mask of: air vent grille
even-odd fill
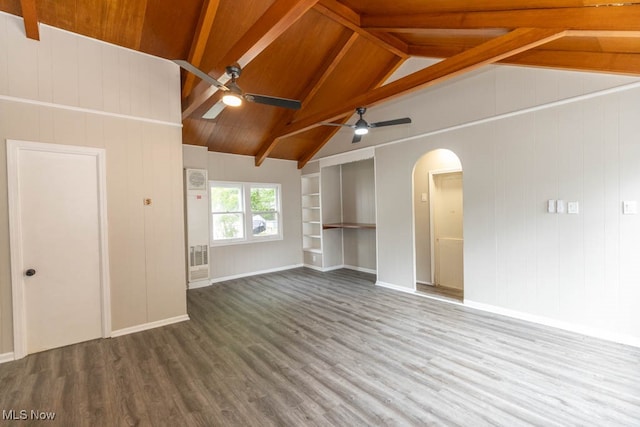
[[[196,245],[196,246],[190,246],[189,266],[194,267],[204,265],[208,265],[208,245]]]

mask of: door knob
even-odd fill
[[[25,275],[31,277],[29,276],[34,276],[36,274],[36,270],[34,269],[28,269],[27,271],[26,269]]]

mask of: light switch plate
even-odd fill
[[[565,201],[563,200],[557,200],[556,203],[556,212],[560,214],[564,214],[566,212],[565,207]]]
[[[578,214],[579,212],[579,202],[575,201],[571,201],[567,202],[567,213],[570,214]]]
[[[548,200],[547,205],[547,212],[550,213],[555,213],[556,211],[556,200]]]

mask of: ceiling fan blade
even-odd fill
[[[337,123],[329,122],[321,122],[322,125],[334,126],[338,127],[342,127],[355,128],[355,126],[353,125]]]
[[[411,123],[411,119],[407,117],[408,118],[403,118],[385,121],[378,122],[374,123],[370,123],[369,126],[370,128],[388,126],[402,124],[406,124]]]
[[[251,94],[245,94],[244,97],[247,101],[257,103],[273,106],[291,109],[297,110],[301,108],[301,102],[297,100],[268,96],[263,95]]]
[[[208,74],[193,65],[187,61],[183,60],[172,60],[177,64],[184,69],[190,72],[198,77],[202,80],[222,90],[228,90],[228,88],[222,83],[212,77]]]
[[[354,134],[354,136],[352,140],[352,143],[357,143],[361,141],[362,137],[362,135],[356,134]]]

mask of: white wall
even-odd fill
[[[183,149],[184,155],[184,167],[204,168],[208,170],[209,180],[241,182],[274,183],[281,184],[281,194],[283,229],[283,240],[248,243],[211,247],[210,256],[210,276],[214,282],[225,279],[302,265],[302,227],[301,204],[301,174],[295,161],[268,159],[259,167],[254,166],[254,157],[210,152],[204,147],[189,146],[185,145]]]
[[[182,209],[182,168],[179,69],[174,63],[40,25],[41,41],[26,39],[22,19],[0,12],[0,354],[11,352],[13,347],[8,216],[6,171],[6,139],[24,140],[106,148],[107,195],[111,285],[112,327],[114,331],[186,315],[183,214]],[[153,206],[143,209],[143,197],[153,198]]]
[[[640,262],[640,215],[621,215],[622,200],[640,200],[640,87],[629,77],[504,66],[492,68],[457,81],[408,96],[371,111],[373,120],[410,115],[415,123],[397,130],[395,135],[373,136],[368,143],[375,146],[379,283],[411,290],[415,283],[412,208],[412,171],[419,158],[437,147],[450,149],[460,157],[464,173],[465,299],[467,304],[638,345],[640,345]],[[547,214],[545,210],[547,199],[578,200],[581,210],[578,215]],[[325,150],[324,156],[347,150],[350,143],[338,134]],[[607,92],[596,92],[625,84],[630,86]]]

